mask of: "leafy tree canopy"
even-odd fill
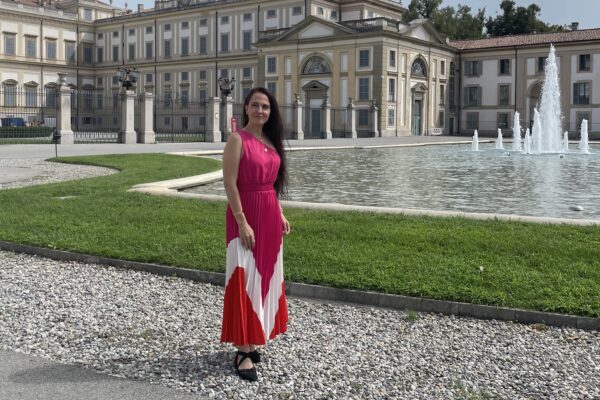
[[[428,18],[439,32],[453,39],[476,39],[488,36],[499,36],[532,33],[537,32],[554,32],[566,30],[563,26],[546,24],[540,18],[541,8],[533,3],[526,7],[516,7],[513,0],[501,0],[500,7],[502,14],[485,19],[485,8],[473,12],[470,6],[459,4],[457,8],[450,6],[440,8],[443,0],[411,0],[407,10],[403,17],[404,23],[419,18]]]

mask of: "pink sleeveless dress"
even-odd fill
[[[244,248],[239,237],[238,225],[228,205],[226,213],[226,277],[221,342],[228,342],[238,346],[249,344],[262,345],[267,341],[286,331],[288,317],[283,274],[283,233],[282,222],[277,195],[273,186],[276,180],[280,164],[280,158],[277,152],[249,133],[242,130],[238,132],[242,139],[243,153],[240,160],[237,182],[244,214],[255,235],[255,247],[250,250]]]

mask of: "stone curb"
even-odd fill
[[[286,294],[293,296],[313,299],[335,301],[358,305],[390,308],[475,318],[480,319],[491,319],[515,322],[525,324],[543,324],[548,326],[567,327],[585,330],[600,330],[600,318],[578,316],[527,310],[516,309],[415,297],[374,292],[345,289],[291,282],[286,282]],[[104,265],[143,271],[165,276],[174,276],[204,283],[208,283],[219,286],[224,286],[225,280],[225,273],[202,271],[156,264],[123,260],[32,246],[0,241],[0,250],[41,256],[60,261],[72,261]]]

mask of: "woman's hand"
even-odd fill
[[[250,250],[254,247],[255,243],[255,235],[253,230],[247,222],[239,225],[239,236],[244,247]]]
[[[287,235],[289,234],[291,229],[290,224],[283,214],[284,213],[281,213],[282,223],[283,232],[286,236]]]

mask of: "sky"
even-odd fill
[[[579,22],[579,29],[600,28],[600,0],[570,0],[566,2],[563,0],[514,0],[517,6],[521,6],[526,7],[533,3],[537,4],[541,9],[541,20],[549,24],[569,25],[573,22]],[[500,6],[501,0],[443,0],[441,7],[452,6],[456,8],[458,4],[463,4],[468,5],[475,11],[481,8],[485,7],[487,16],[495,17],[500,11]],[[126,2],[129,9],[136,10],[138,3],[144,4],[145,9],[154,7],[154,0],[114,0],[113,4],[122,7]],[[402,4],[407,7],[411,0],[402,0]]]

